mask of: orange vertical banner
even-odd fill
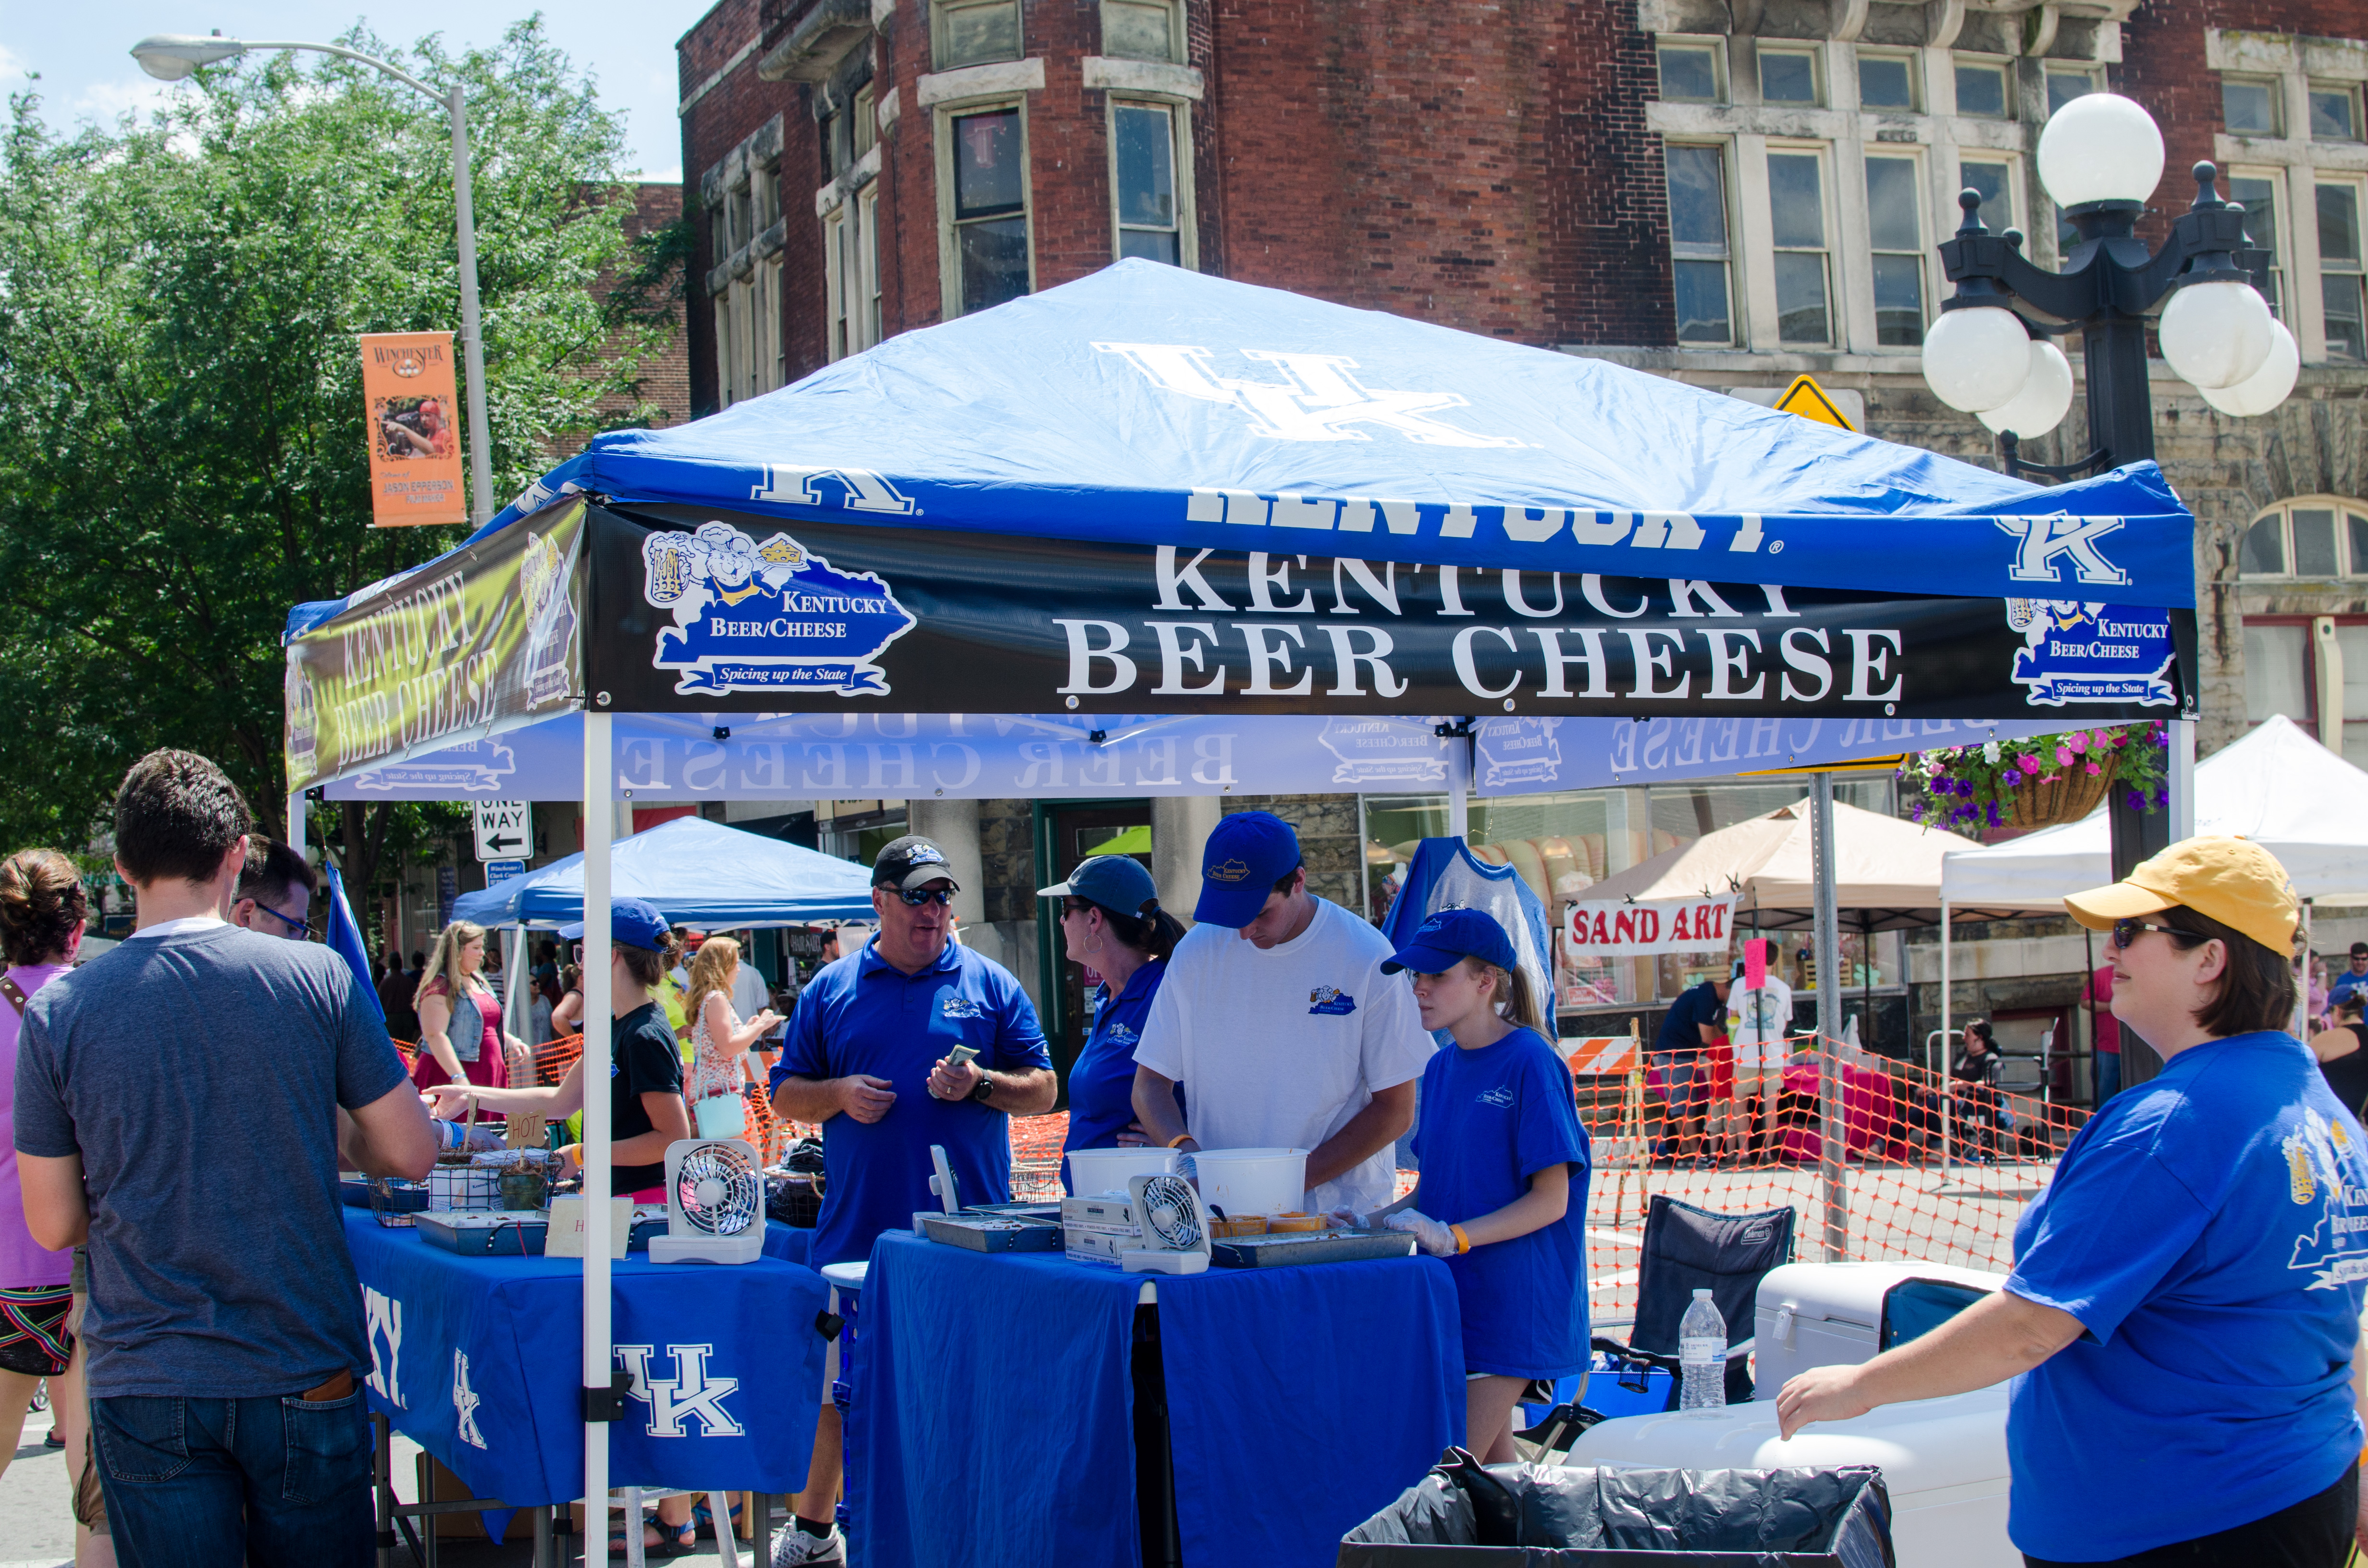
[[[377,527],[460,523],[470,521],[458,430],[459,414],[450,333],[367,334],[360,336],[372,503],[372,524]]]

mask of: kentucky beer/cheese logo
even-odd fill
[[[1314,1015],[1346,1016],[1354,1012],[1356,1005],[1353,996],[1342,992],[1338,988],[1327,985],[1318,985],[1311,989],[1309,1014]]]
[[[1246,862],[1236,859],[1229,859],[1214,866],[1204,869],[1203,879],[1228,883],[1237,882],[1246,879],[1249,874],[1249,869]]]
[[[872,659],[917,623],[877,574],[841,573],[781,532],[759,544],[735,527],[712,520],[690,534],[654,533],[643,540],[646,602],[673,611],[675,624],[657,632],[653,665],[680,672],[677,693],[788,692],[885,695],[891,688]]]
[[[2024,636],[2024,646],[2015,652],[2010,679],[2027,688],[2027,701],[2035,707],[2095,702],[2166,706],[2177,700],[2169,677],[2175,656],[2168,611],[2161,609],[2062,600],[2009,599],[2005,601],[2009,626]]]

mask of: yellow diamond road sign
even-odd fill
[[[1778,411],[1785,412],[1855,433],[1856,427],[1811,376],[1804,374],[1796,378],[1772,406]]]

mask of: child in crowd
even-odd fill
[[[1459,1289],[1467,1381],[1467,1446],[1486,1462],[1511,1462],[1513,1411],[1531,1384],[1578,1373],[1588,1361],[1588,1324],[1584,1282],[1584,1229],[1590,1157],[1568,1070],[1543,1033],[1538,1003],[1504,927],[1483,911],[1452,908],[1434,914],[1381,969],[1410,971],[1423,1028],[1448,1031],[1455,1045],[1433,1055],[1421,1081],[1416,1148],[1422,1174],[1408,1208],[1387,1217],[1388,1227],[1413,1233],[1425,1252],[1446,1258]]]

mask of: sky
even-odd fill
[[[477,0],[476,4],[439,6],[264,0],[0,0],[0,92],[40,91],[44,118],[62,130],[80,121],[108,121],[176,89],[146,76],[127,51],[149,33],[220,31],[231,37],[326,41],[361,20],[383,40],[407,47],[426,32],[438,31],[452,48],[491,45],[507,25],[539,8],[531,0]],[[603,104],[626,117],[628,169],[657,181],[680,179],[681,157],[677,115],[676,40],[710,7],[710,0],[547,0],[541,8],[553,42],[597,79]]]

